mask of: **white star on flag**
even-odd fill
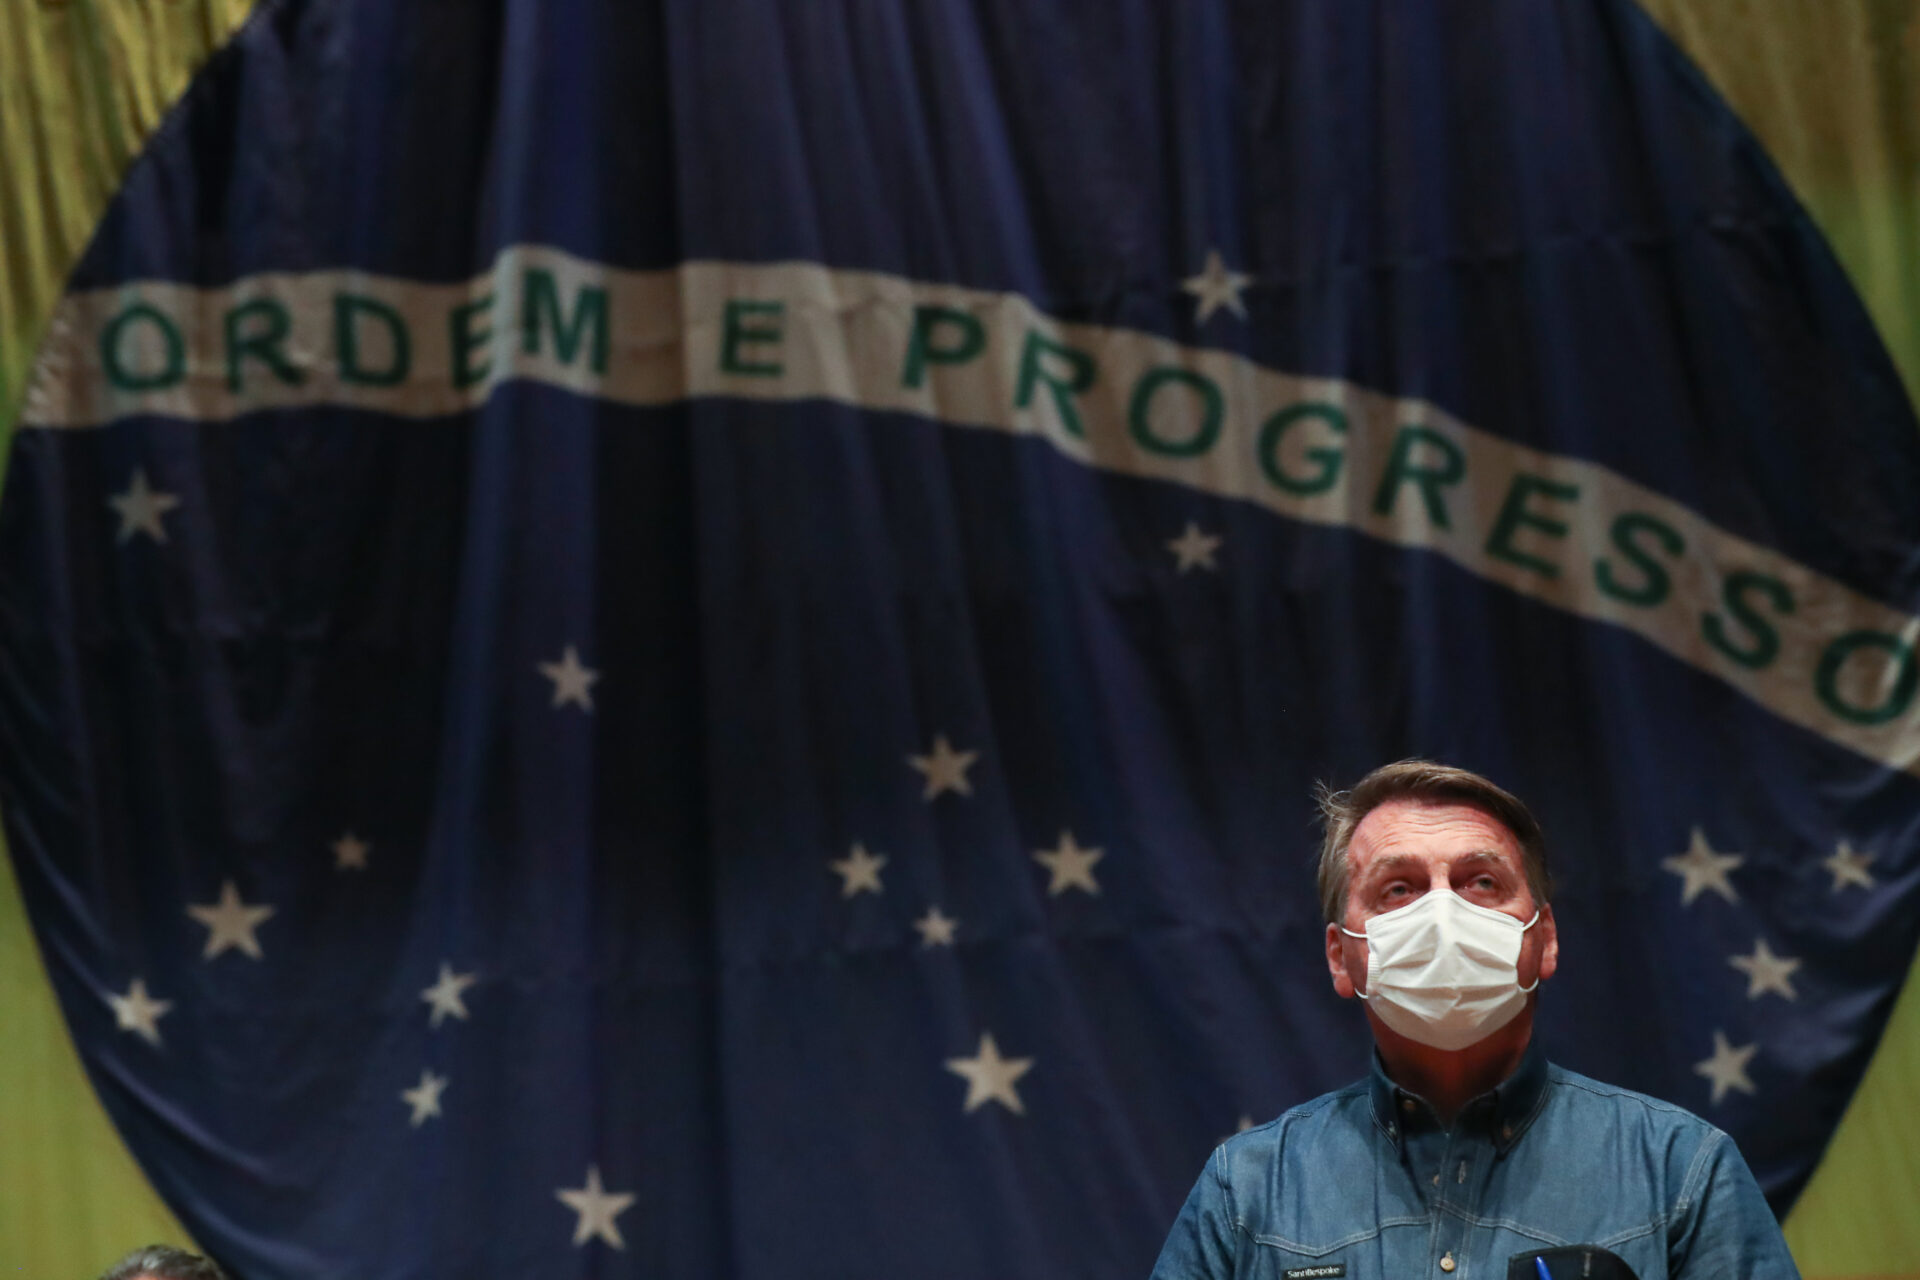
[[[108,505],[118,513],[120,521],[117,537],[118,544],[127,544],[136,534],[143,533],[159,543],[166,543],[168,539],[162,518],[180,504],[177,495],[151,489],[143,468],[136,467],[127,490],[108,499]]]
[[[862,844],[855,842],[847,858],[829,861],[829,868],[842,877],[841,896],[848,899],[863,891],[878,894],[884,891],[878,874],[889,860],[884,856],[875,856],[868,853]]]
[[[1753,954],[1729,956],[1729,964],[1747,974],[1749,979],[1747,997],[1752,1000],[1769,991],[1774,991],[1790,1000],[1797,998],[1791,982],[1791,976],[1803,963],[1799,959],[1775,955],[1764,939],[1757,939]]]
[[[131,982],[128,992],[124,996],[108,992],[104,997],[114,1013],[118,1030],[133,1031],[158,1048],[162,1043],[156,1022],[172,1008],[172,1002],[154,999],[149,996],[143,979],[135,977]]]
[[[368,866],[367,859],[372,847],[351,832],[347,832],[334,842],[331,847],[336,859],[335,870],[356,869],[365,870]]]
[[[1215,553],[1223,542],[1222,536],[1204,534],[1195,523],[1189,521],[1180,537],[1168,540],[1164,545],[1177,557],[1177,574],[1184,575],[1195,568],[1218,572]]]
[[[1241,319],[1246,319],[1247,313],[1241,293],[1251,282],[1252,276],[1227,270],[1219,251],[1210,248],[1201,273],[1182,280],[1181,289],[1196,298],[1195,323],[1203,325],[1215,311],[1223,306]]]
[[[442,1116],[440,1098],[448,1083],[448,1078],[423,1069],[419,1084],[412,1088],[401,1092],[400,1098],[412,1107],[411,1126],[418,1128],[427,1118]]]
[[[1842,839],[1832,855],[1823,860],[1822,864],[1833,877],[1832,892],[1837,893],[1849,883],[1870,890],[1876,886],[1875,878],[1867,868],[1874,855],[1870,853],[1855,851],[1849,842]]]
[[[219,901],[214,905],[188,905],[186,913],[210,929],[203,951],[203,959],[211,959],[230,949],[237,949],[253,959],[261,959],[263,954],[254,932],[257,927],[275,914],[275,908],[266,905],[248,906],[242,901],[233,882],[229,880],[223,883]]]
[[[448,1015],[465,1021],[470,1015],[463,1001],[463,993],[477,981],[477,973],[456,974],[448,963],[442,962],[436,983],[420,992],[421,999],[431,1005],[430,1028],[437,1028]]]
[[[591,687],[600,677],[598,670],[582,666],[575,645],[565,645],[560,662],[544,662],[539,664],[539,672],[554,684],[551,706],[558,709],[571,703],[590,713],[594,710]]]
[[[978,758],[978,751],[954,751],[944,734],[936,734],[929,755],[908,755],[907,760],[911,767],[923,774],[925,781],[922,796],[924,801],[931,801],[947,790],[969,797],[972,793],[966,773]]]
[[[1690,905],[1701,892],[1710,889],[1732,902],[1738,902],[1738,895],[1730,883],[1729,872],[1744,863],[1743,855],[1717,853],[1708,845],[1701,828],[1693,827],[1687,853],[1664,859],[1661,864],[1664,869],[1683,878],[1682,905]]]
[[[921,935],[923,948],[953,945],[955,929],[959,923],[957,919],[945,916],[938,905],[934,905],[921,917],[913,922],[913,926]]]
[[[968,1114],[989,1102],[997,1102],[1017,1114],[1024,1114],[1024,1108],[1014,1083],[1033,1067],[1033,1058],[1001,1058],[992,1034],[982,1032],[975,1057],[956,1057],[946,1060],[946,1069],[967,1079],[969,1089],[962,1109]]]
[[[1746,1074],[1746,1066],[1758,1050],[1758,1044],[1750,1044],[1737,1048],[1731,1046],[1722,1032],[1717,1029],[1713,1032],[1714,1050],[1712,1057],[1694,1065],[1694,1071],[1712,1082],[1711,1103],[1717,1105],[1730,1089],[1753,1095],[1757,1090]]]
[[[586,1185],[578,1189],[556,1189],[556,1197],[579,1215],[573,1238],[575,1247],[584,1246],[589,1240],[597,1237],[617,1249],[624,1249],[624,1243],[614,1219],[633,1204],[635,1197],[632,1193],[608,1193],[603,1187],[597,1165],[590,1165],[586,1177]]]
[[[1078,846],[1069,832],[1062,831],[1057,849],[1036,851],[1032,857],[1052,872],[1047,894],[1052,897],[1076,888],[1094,895],[1100,894],[1100,887],[1093,873],[1093,868],[1105,855],[1100,848],[1084,849]]]

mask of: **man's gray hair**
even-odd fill
[[[1376,768],[1346,791],[1336,790],[1324,782],[1317,785],[1316,797],[1324,827],[1316,882],[1325,921],[1339,924],[1344,918],[1350,871],[1348,853],[1353,834],[1367,814],[1386,802],[1405,799],[1444,804],[1461,804],[1477,808],[1510,830],[1520,847],[1526,880],[1538,906],[1550,903],[1552,886],[1542,829],[1527,807],[1516,797],[1480,774],[1414,757]]]
[[[134,1251],[113,1265],[99,1280],[227,1280],[220,1268],[210,1260],[178,1248],[161,1245],[149,1245]]]

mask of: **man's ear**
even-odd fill
[[[1345,937],[1338,925],[1330,923],[1326,926],[1325,945],[1327,959],[1334,989],[1339,996],[1349,999],[1355,997],[1356,987],[1345,963]]]
[[[1557,967],[1558,950],[1557,927],[1550,904],[1539,906],[1540,918],[1535,928],[1543,931],[1540,942],[1539,965],[1537,981],[1543,981],[1552,977]]]

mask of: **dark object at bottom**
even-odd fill
[[[1639,1280],[1632,1269],[1614,1253],[1596,1246],[1578,1245],[1515,1254],[1510,1257],[1506,1280]]]

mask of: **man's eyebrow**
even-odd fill
[[[1409,853],[1386,854],[1372,862],[1359,878],[1364,883],[1373,883],[1410,870],[1424,871],[1426,864],[1424,859]],[[1469,851],[1453,861],[1452,870],[1489,863],[1508,868],[1512,863],[1503,850],[1495,848],[1486,848]]]
[[[1410,869],[1423,869],[1425,865],[1424,860],[1410,854],[1389,854],[1372,862],[1361,877],[1364,882],[1373,882]]]

